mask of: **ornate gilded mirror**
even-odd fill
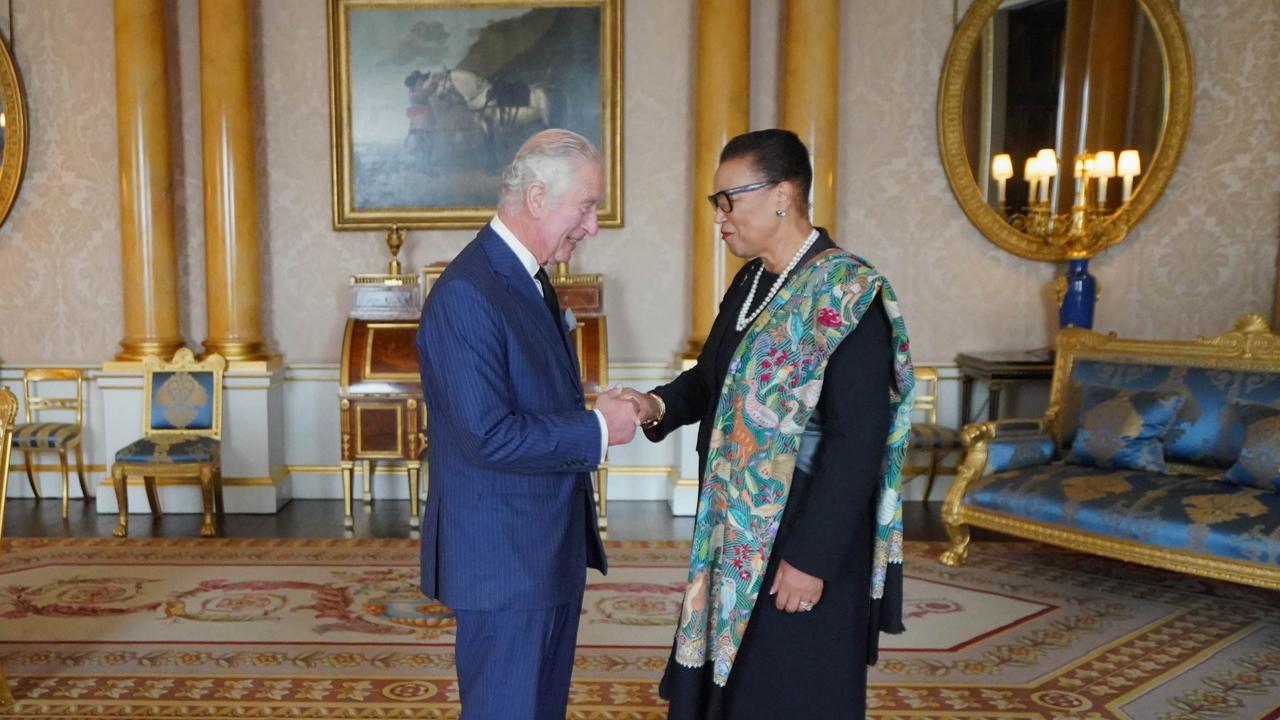
[[[1153,206],[1172,175],[1187,134],[1192,104],[1192,71],[1189,49],[1178,14],[1171,0],[974,0],[955,32],[947,54],[939,88],[938,117],[940,151],[950,186],[968,217],[995,244],[1026,259],[1057,261],[1089,257],[1123,239],[1131,227]]]
[[[7,218],[16,197],[23,175],[26,154],[27,132],[24,95],[14,59],[6,42],[0,39],[0,149],[0,219],[0,225]]]

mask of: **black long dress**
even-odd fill
[[[875,526],[875,498],[890,420],[890,391],[893,381],[892,331],[879,296],[859,324],[830,357],[817,410],[823,432],[811,474],[796,471],[762,587],[725,688],[712,681],[712,663],[689,670],[670,658],[659,691],[670,703],[669,719],[678,720],[715,720],[865,718],[866,667],[875,662],[880,621],[869,597]],[[655,442],[683,425],[698,421],[699,478],[703,475],[716,404],[732,357],[745,333],[734,325],[761,260],[749,261],[730,285],[696,365],[670,383],[653,390],[667,405],[662,423],[645,433]],[[811,612],[780,612],[768,592],[780,559],[801,571],[824,579],[822,598]],[[823,230],[800,264],[808,264],[818,253],[836,246]],[[751,310],[764,300],[777,275],[763,272]]]

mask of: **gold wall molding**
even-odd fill
[[[280,482],[270,477],[225,477],[221,480],[225,486],[247,487],[262,486],[272,486]],[[200,489],[200,481],[198,477],[156,477],[157,486],[189,486]],[[144,486],[143,477],[130,475],[125,482],[127,486]],[[113,488],[113,480],[109,477],[99,484],[100,488]]]

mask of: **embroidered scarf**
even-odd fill
[[[902,564],[902,516],[900,473],[907,446],[914,393],[914,379],[904,322],[892,289],[884,276],[859,258],[839,249],[827,250],[793,276],[750,327],[733,356],[717,406],[695,524],[689,574],[676,641],[675,658],[682,666],[696,668],[712,661],[714,683],[724,687],[763,582],[763,578],[786,505],[801,435],[818,402],[828,360],[841,341],[856,327],[878,292],[892,326],[895,383],[891,391],[891,422],[877,496],[871,598],[883,598],[888,564]]]

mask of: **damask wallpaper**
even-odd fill
[[[919,362],[947,362],[959,350],[1030,348],[1049,344],[1055,324],[1049,291],[1056,267],[1015,258],[990,244],[965,219],[946,184],[938,156],[934,113],[938,77],[952,28],[951,4],[937,0],[844,0],[842,17],[838,242],[882,267],[899,291]],[[1127,241],[1091,263],[1103,289],[1095,326],[1135,337],[1180,337],[1218,334],[1241,312],[1271,314],[1276,284],[1276,255],[1280,224],[1280,56],[1280,6],[1271,0],[1237,0],[1231,3],[1181,3],[1196,70],[1196,105],[1188,147],[1164,197]],[[0,362],[98,362],[113,355],[122,332],[111,3],[70,0],[15,0],[16,54],[27,89],[32,132],[27,176],[12,215],[0,230],[0,264],[7,285],[0,294]],[[265,328],[270,344],[291,362],[337,361],[350,273],[378,271],[387,254],[377,233],[335,233],[330,226],[328,91],[324,0],[276,0],[256,3],[258,149]],[[707,191],[689,187],[692,76],[671,70],[692,57],[694,0],[628,0],[624,18],[624,228],[604,231],[581,248],[572,268],[606,274],[612,360],[665,363],[687,335],[689,206]],[[195,0],[178,0],[170,25],[176,209],[183,333],[197,349],[205,333],[200,158],[198,38]],[[778,0],[753,1],[752,126],[765,127],[775,119]],[[471,231],[414,231],[403,253],[410,267],[451,257],[471,238]]]

